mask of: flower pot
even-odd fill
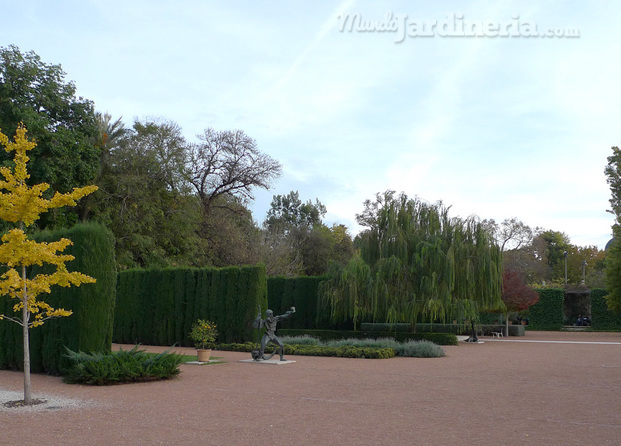
[[[211,349],[197,349],[197,358],[198,362],[208,362],[210,358],[211,353]]]

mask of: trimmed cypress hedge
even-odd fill
[[[193,346],[192,341],[188,337],[192,324],[199,319],[206,319],[215,322],[218,328],[218,342],[244,342],[254,338],[252,323],[256,315],[257,307],[267,308],[267,287],[265,266],[257,266],[217,268],[172,268],[147,270],[139,269],[126,270],[119,273],[116,312],[114,324],[114,341],[121,343],[156,345],[176,345]]]
[[[77,224],[69,229],[54,231],[46,231],[35,234],[34,239],[39,242],[53,242],[66,237],[74,243],[63,252],[72,255],[76,258],[66,264],[69,271],[78,271],[95,278],[97,282],[93,284],[83,284],[79,287],[52,287],[51,294],[38,296],[55,308],[62,308],[74,311],[71,316],[58,318],[46,321],[43,325],[30,330],[30,348],[31,370],[34,374],[44,372],[58,375],[68,363],[65,353],[65,347],[75,350],[105,352],[110,352],[112,336],[116,283],[117,278],[114,253],[114,239],[112,234],[106,227],[93,223]],[[0,369],[23,369],[23,350],[21,326],[8,321],[0,321]],[[0,299],[0,312],[12,315],[14,300],[2,295]],[[49,266],[32,267],[31,276],[50,271]]]
[[[322,341],[327,341],[341,339],[369,339],[392,338],[399,342],[415,341],[426,340],[441,345],[458,345],[456,334],[446,333],[417,333],[395,332],[359,331],[325,330],[287,329],[279,329],[276,333],[280,336],[288,336],[293,337],[306,335],[320,339]]]
[[[318,304],[318,291],[319,285],[325,278],[324,276],[300,277],[269,277],[267,281],[269,308],[273,310],[276,315],[281,314],[290,309],[294,305],[296,309],[295,315],[282,321],[280,327],[291,329],[304,329],[327,328],[318,326],[318,313],[319,309]]]
[[[591,289],[591,318],[592,324],[590,328],[593,330],[604,331],[621,331],[621,315],[614,314],[613,312],[609,311],[605,297],[608,293],[606,289],[597,288],[599,289]]]
[[[540,297],[538,302],[529,308],[529,323],[528,328],[531,330],[559,330],[563,327],[564,299],[564,289],[536,289]]]

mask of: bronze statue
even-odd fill
[[[259,329],[265,327],[266,331],[263,336],[260,342],[260,350],[253,350],[252,356],[255,361],[271,359],[276,353],[277,349],[275,348],[273,353],[266,358],[264,354],[265,348],[269,342],[276,344],[278,346],[280,357],[280,361],[284,361],[284,344],[275,334],[278,322],[283,319],[290,317],[295,311],[295,307],[291,307],[291,310],[282,315],[274,316],[273,311],[269,309],[266,312],[266,318],[262,319],[260,310],[253,324],[253,327]]]

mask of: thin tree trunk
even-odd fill
[[[505,313],[505,331],[504,336],[507,337],[509,336],[509,328],[508,317],[508,313],[509,312]]]
[[[29,341],[29,317],[27,293],[25,282],[26,278],[26,267],[22,265],[22,278],[24,282],[24,287],[22,301],[23,301],[22,318],[23,342],[23,346],[24,384],[24,403],[27,405],[31,404],[32,400],[31,391],[30,362]]]

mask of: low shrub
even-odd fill
[[[458,345],[457,335],[450,333],[418,333],[396,332],[354,331],[324,330],[294,329],[282,329],[278,331],[281,338],[284,336],[291,336],[296,337],[306,335],[316,338],[323,342],[341,339],[370,339],[391,338],[399,342],[418,341],[426,340],[434,343],[438,345]]]
[[[93,353],[75,352],[67,348],[66,356],[71,364],[63,370],[63,378],[65,382],[70,383],[101,385],[168,379],[179,374],[179,366],[183,360],[183,356],[168,351],[154,355],[147,353],[136,346],[132,350],[126,351],[122,350],[110,353]]]
[[[395,351],[390,348],[370,348],[349,346],[333,347],[314,345],[297,345],[285,344],[284,350],[284,354],[288,355],[311,356],[341,357],[354,358],[381,359],[391,358],[395,356]],[[256,343],[247,342],[243,344],[218,344],[217,350],[250,352],[258,347]],[[275,346],[271,345],[266,348],[265,354],[270,354]]]
[[[397,356],[410,357],[424,357],[428,358],[445,357],[445,352],[441,347],[434,343],[426,340],[420,341],[408,341],[403,343],[397,341],[392,338],[366,339],[345,339],[328,341],[322,344],[317,339],[306,336],[299,337],[292,337],[282,338],[283,342],[295,345],[308,345],[310,341],[314,341],[314,345],[321,345],[327,347],[349,347],[366,348],[389,349],[394,350]]]
[[[316,338],[312,337],[308,335],[303,335],[301,336],[280,336],[280,338],[284,344],[307,345],[320,345],[320,340]]]
[[[402,344],[396,351],[398,356],[426,358],[433,358],[444,357],[445,353],[443,349],[435,343],[423,340],[424,341],[410,341]]]

